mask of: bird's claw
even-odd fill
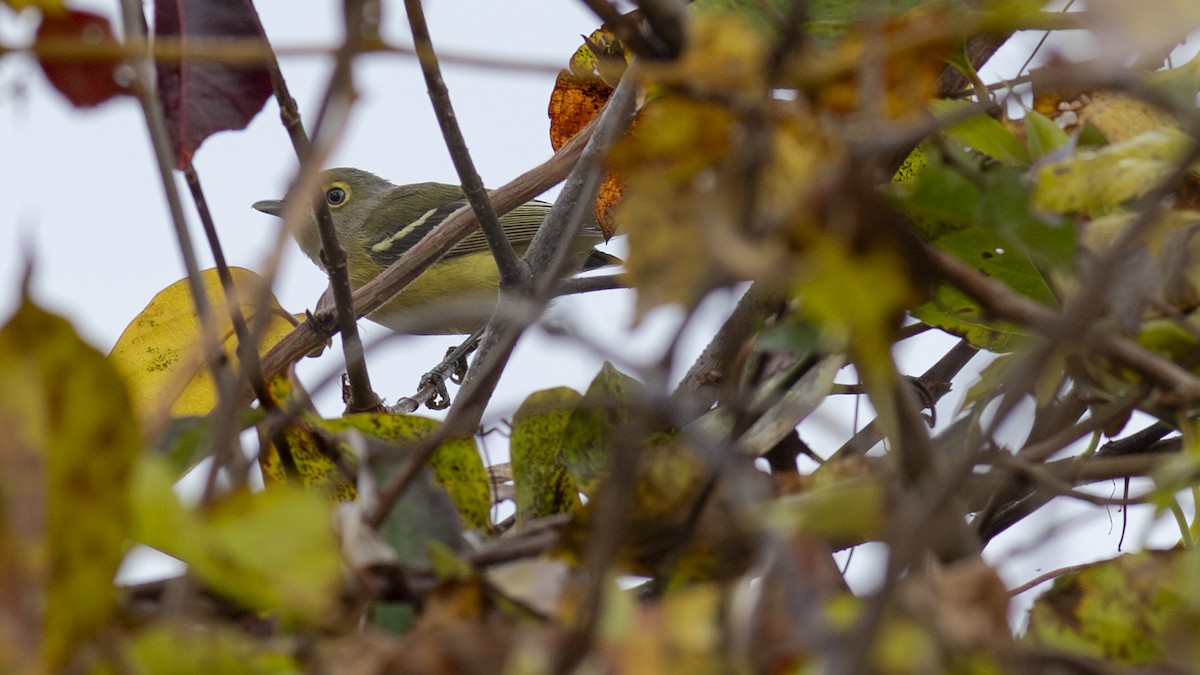
[[[448,408],[451,402],[450,395],[444,381],[447,375],[446,370],[447,364],[438,364],[434,369],[422,376],[419,385],[419,389],[423,389],[427,386],[434,387],[434,395],[425,403],[430,410],[442,410]]]

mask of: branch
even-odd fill
[[[945,277],[999,318],[1010,320],[1052,337],[1062,338],[1060,325],[1065,317],[1013,291],[1005,285],[984,275],[952,255],[932,246],[926,246],[927,255]],[[1200,400],[1200,378],[1167,359],[1143,348],[1132,340],[1094,326],[1087,326],[1079,337],[1083,344],[1137,371],[1184,402]]]
[[[216,475],[225,462],[242,453],[233,413],[237,397],[229,395],[236,386],[221,349],[210,305],[187,227],[181,200],[174,176],[173,157],[164,111],[158,94],[150,57],[144,54],[134,62],[137,97],[142,107],[184,265],[191,294],[200,326],[201,346],[207,368],[212,374],[217,394],[216,421],[213,433],[213,448],[227,451],[215,457],[208,474],[204,498],[207,503],[215,484]],[[146,20],[140,3],[135,0],[122,0],[123,22],[126,35],[147,44]]]
[[[335,303],[337,323],[341,336],[349,383],[348,412],[380,411],[381,402],[371,385],[353,306],[352,291],[348,276],[348,259],[338,240],[331,214],[323,196],[313,201],[310,196],[319,191],[311,189],[310,180],[297,180],[289,192],[290,201],[298,205],[311,205],[316,217],[322,247],[321,258],[329,278],[331,295]],[[363,16],[366,0],[348,0],[345,5],[345,41],[337,53],[337,59],[318,113],[314,134],[321,146],[327,145],[326,139],[333,135],[326,131],[326,116],[339,98],[349,103],[353,99],[352,82],[352,67],[364,34]],[[289,130],[302,169],[301,174],[307,173],[311,176],[323,161],[326,152],[315,152],[304,137],[298,111],[292,111],[296,124]],[[282,111],[284,98],[277,93]],[[284,80],[279,72],[277,81]],[[289,94],[286,99],[294,106]]]
[[[506,235],[471,158],[454,112],[432,43],[420,0],[404,0],[418,57],[427,86],[429,97],[463,190],[469,203],[479,222],[497,266],[501,287],[521,284],[527,276],[526,268],[521,264]]]
[[[584,221],[591,210],[596,193],[605,171],[602,158],[614,142],[624,135],[632,120],[637,90],[636,79],[628,70],[593,123],[594,130],[556,201],[532,240],[524,258],[533,274],[533,296],[541,311],[552,296],[554,285],[560,280],[570,261],[569,256]],[[516,310],[529,301],[522,290],[514,294],[501,289],[499,304],[460,392],[458,400],[447,417],[446,424],[453,435],[467,433],[477,426],[506,362],[520,335],[536,318],[527,314],[522,319]]]

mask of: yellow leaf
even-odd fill
[[[0,331],[0,470],[0,670],[7,672],[57,672],[78,645],[93,636],[109,619],[114,606],[113,577],[124,553],[130,526],[126,488],[130,471],[141,445],[122,382],[103,356],[80,339],[67,321],[49,314],[24,299],[13,318]]]
[[[1125,141],[1096,150],[1082,151],[1067,159],[1042,165],[1036,174],[1032,199],[1035,207],[1049,211],[1087,213],[1115,207],[1126,201],[1142,195],[1157,187],[1173,169],[1190,143],[1188,135],[1179,129],[1168,127],[1144,133]]]
[[[60,15],[66,12],[65,2],[62,0],[5,0],[3,2],[15,11],[20,11],[24,9],[32,7],[40,10],[45,14]]]
[[[905,308],[919,300],[903,260],[894,252],[878,247],[859,252],[851,252],[845,245],[828,236],[820,235],[813,238],[807,249],[806,272],[796,287],[803,313],[819,324],[835,341],[846,341],[863,379],[886,377],[894,370],[890,349],[900,315]]]
[[[157,294],[146,307],[126,328],[114,347],[109,357],[128,384],[139,419],[152,420],[167,412],[174,417],[207,414],[215,404],[215,392],[210,373],[203,361],[201,347],[201,328],[187,280],[183,279],[169,286]],[[201,272],[218,338],[230,362],[236,367],[237,338],[230,315],[229,306],[216,269]],[[241,268],[229,268],[238,297],[236,304],[248,326],[252,326],[259,309],[254,303],[261,293],[262,278],[252,272]],[[258,346],[261,354],[293,330],[293,317],[282,309],[273,296],[268,296],[271,317]]]

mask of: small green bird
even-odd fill
[[[331,214],[339,242],[347,255],[349,281],[354,290],[370,282],[452,213],[467,203],[461,187],[433,182],[397,185],[366,171],[353,168],[333,168],[322,173],[323,193]],[[367,317],[389,328],[414,332],[404,322],[405,313],[432,306],[449,298],[495,295],[500,276],[483,233],[476,229],[393,298]],[[500,217],[501,226],[519,256],[524,253],[552,205],[535,199]],[[595,225],[585,228],[576,247],[582,269],[592,269],[620,263],[620,259],[591,248],[604,239]],[[294,233],[301,250],[324,270],[320,255],[321,243],[314,215]],[[419,334],[468,334],[478,326],[467,323],[450,321],[425,328]],[[279,199],[254,202],[253,209],[282,217],[284,205]]]

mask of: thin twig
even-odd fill
[[[472,160],[452,106],[447,87],[442,76],[423,11],[421,0],[404,0],[415,45],[431,103],[466,198],[476,216],[497,265],[501,287],[519,285],[528,278],[528,271],[521,263],[507,236]]]
[[[242,453],[232,412],[237,402],[227,395],[222,399],[220,395],[233,389],[230,381],[234,379],[220,346],[212,311],[183,213],[182,201],[175,181],[173,157],[165,115],[157,90],[152,62],[146,54],[133,63],[136,75],[138,99],[142,107],[180,250],[200,328],[200,339],[205,362],[212,376],[218,398],[216,408],[218,414],[213,432],[213,446],[217,455],[206,479],[205,501],[211,497],[217,475],[225,460]],[[122,0],[123,20],[126,34],[143,43],[147,42],[147,27],[141,4],[133,0]]]
[[[1094,565],[1096,563],[1086,563],[1059,568],[1048,572],[1034,578],[1027,582],[1009,590],[1008,594],[1010,598],[1020,595],[1049,581],[1055,580],[1060,577],[1081,572]]]
[[[446,426],[452,435],[464,434],[477,427],[487,404],[519,336],[536,319],[521,316],[516,310],[532,297],[544,306],[551,299],[554,286],[573,262],[569,257],[577,237],[592,207],[596,192],[605,172],[602,157],[617,140],[624,135],[632,120],[638,87],[636,78],[628,70],[594,121],[594,130],[576,164],[567,178],[558,198],[530,243],[524,259],[533,275],[533,288],[508,291],[502,288],[497,309],[464,381],[459,397],[446,420]]]
[[[984,275],[952,255],[929,245],[926,252],[945,277],[984,306],[996,317],[1013,321],[1048,335],[1057,335],[1063,316],[1016,293],[1002,283]],[[1200,400],[1200,378],[1167,359],[1143,348],[1131,339],[1089,325],[1079,337],[1084,344],[1139,372],[1183,401]]]

